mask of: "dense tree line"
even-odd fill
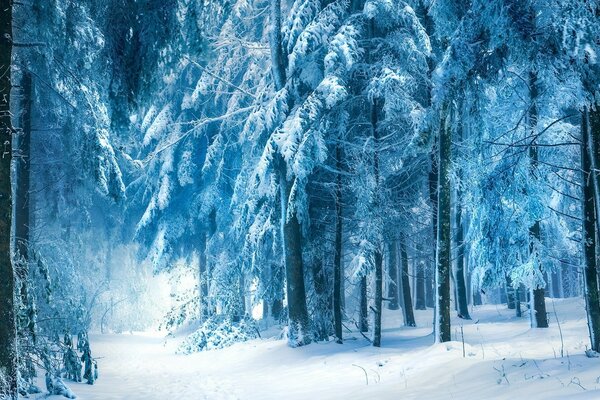
[[[401,309],[405,326],[415,326],[414,310],[433,309],[435,341],[452,341],[451,314],[470,320],[471,305],[504,300],[517,316],[528,315],[534,328],[548,327],[545,297],[585,296],[592,350],[600,350],[600,308],[597,243],[600,230],[600,127],[599,88],[600,7],[595,1],[516,0],[313,0],[143,1],[36,1],[10,2],[0,9],[0,129],[3,145],[0,167],[0,319],[0,381],[9,397],[32,382],[32,365],[60,374],[52,362],[60,336],[88,331],[95,317],[103,321],[116,303],[141,295],[142,289],[118,286],[117,281],[138,282],[148,263],[155,273],[172,273],[182,262],[198,279],[195,289],[178,300],[166,321],[171,328],[194,320],[213,324],[224,319],[240,325],[258,304],[264,319],[282,322],[291,347],[332,339],[342,344],[346,329],[359,329],[376,346],[382,346],[381,319],[385,309]]]

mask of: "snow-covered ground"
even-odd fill
[[[138,399],[412,399],[600,399],[600,359],[585,358],[584,352],[588,343],[588,336],[583,299],[553,300],[547,299],[551,325],[549,329],[530,329],[528,318],[515,319],[512,311],[502,306],[487,305],[473,309],[473,321],[453,320],[453,343],[432,344],[431,325],[431,311],[417,311],[418,328],[401,328],[401,311],[386,311],[382,348],[372,348],[358,332],[347,332],[346,344],[320,343],[297,349],[288,348],[283,340],[265,339],[242,343],[226,349],[185,356],[173,353],[181,338],[166,339],[158,335],[95,335],[91,339],[94,356],[98,358],[100,377],[94,386],[69,382],[71,389],[83,400]],[[464,350],[462,345],[461,325],[464,333]]]

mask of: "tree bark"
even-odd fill
[[[198,251],[199,255],[199,289],[200,311],[200,317],[202,321],[206,320],[210,316],[209,309],[208,295],[209,289],[208,281],[207,258],[206,252],[207,242],[207,232],[201,232],[200,234]]]
[[[437,257],[438,225],[438,207],[439,185],[439,162],[438,158],[440,150],[439,147],[439,139],[431,151],[431,170],[429,173],[429,190],[430,202],[432,209],[432,230],[434,242],[437,245],[434,248],[434,254],[433,261],[434,267],[426,270],[424,274],[425,276],[425,295],[426,307],[436,307],[435,290],[436,281]]]
[[[464,319],[469,320],[471,319],[468,308],[467,289],[465,279],[465,263],[464,250],[465,246],[464,239],[464,229],[462,219],[462,210],[461,205],[462,199],[462,195],[459,189],[458,194],[458,199],[456,209],[456,242],[457,250],[456,273],[456,291],[457,299],[458,317]]]
[[[360,291],[359,296],[360,296],[359,323],[359,328],[361,332],[368,332],[368,310],[367,287],[367,280],[366,276],[363,276],[360,281],[359,287]]]
[[[421,245],[419,243],[417,246],[417,251],[419,255],[419,263],[416,267],[416,276],[415,280],[416,286],[415,293],[415,309],[420,310],[426,310],[425,289],[425,264],[422,259],[421,249]]]
[[[7,387],[3,388],[7,398],[12,400],[17,398],[17,364],[16,324],[14,304],[15,292],[15,273],[10,254],[12,209],[11,169],[13,128],[10,109],[11,97],[12,31],[12,1],[4,2],[0,8],[0,153],[0,278],[0,371],[5,377]]]
[[[33,342],[36,343],[35,310],[29,291],[29,258],[30,236],[30,212],[31,206],[29,194],[30,188],[31,142],[32,99],[33,95],[32,78],[30,72],[24,72],[21,81],[22,96],[20,126],[16,131],[13,148],[13,153],[16,175],[16,190],[14,202],[15,212],[14,210],[15,245],[16,253],[14,263],[14,267],[19,278],[21,305],[27,309],[27,320],[18,323],[23,325],[24,330],[19,333],[29,335]]]
[[[401,272],[402,292],[403,302],[404,326],[416,327],[416,324],[412,304],[412,299],[409,279],[410,279],[409,273],[409,269],[408,256],[405,241],[403,237],[400,241],[401,263],[402,268]]]
[[[452,262],[451,251],[451,193],[450,174],[451,152],[451,129],[448,116],[449,107],[445,107],[442,112],[439,147],[439,168],[438,216],[437,223],[438,227],[437,242],[437,249],[436,288],[435,333],[437,342],[446,342],[451,340],[450,321],[450,274]]]
[[[515,289],[512,284],[512,280],[508,274],[507,274],[505,278],[506,286],[507,308],[510,309],[516,309]]]
[[[388,254],[388,276],[389,280],[388,289],[388,294],[387,296],[389,300],[388,305],[388,310],[398,310],[399,308],[398,266],[397,261],[397,255],[396,242],[393,241],[388,244],[389,253]]]
[[[338,173],[336,179],[335,213],[336,212],[334,267],[333,292],[333,305],[334,327],[334,333],[336,338],[336,342],[341,344],[343,342],[342,325],[342,291],[341,289],[343,276],[342,253],[342,235],[343,231],[342,208],[342,178],[341,173]],[[341,144],[336,145],[336,167],[340,172],[342,167],[341,158]]]
[[[373,347],[381,347],[381,332],[382,310],[382,295],[383,273],[383,256],[381,251],[376,251],[375,256],[375,301],[374,320],[374,324]]]
[[[280,159],[280,165],[284,166],[279,170],[280,178],[280,193],[282,204],[283,247],[286,271],[286,286],[288,310],[288,344],[292,347],[297,347],[311,343],[310,326],[306,301],[306,293],[304,279],[304,268],[302,256],[302,238],[301,227],[295,212],[288,216],[287,213],[287,204],[290,194],[291,186],[287,180],[284,161]]]
[[[304,279],[304,267],[302,257],[302,238],[301,227],[295,210],[288,215],[288,203],[292,186],[287,177],[287,166],[280,154],[276,161],[276,167],[279,180],[281,208],[282,242],[286,272],[286,288],[288,304],[288,344],[292,347],[302,346],[311,342],[310,327],[306,301],[306,293]],[[283,53],[281,38],[281,0],[270,0],[270,49],[272,65],[271,66],[276,90],[280,90],[285,86],[286,78],[286,59]]]
[[[531,104],[528,115],[528,120],[531,136],[535,138],[537,134],[537,126],[538,116],[537,105],[538,93],[537,72],[530,70],[529,77],[529,83]],[[544,328],[548,327],[548,322],[544,294],[544,287],[534,287],[532,291],[533,297],[533,307],[535,319],[535,327],[540,328]],[[540,221],[538,220],[529,228],[530,240],[530,254],[535,255],[538,263],[537,268],[541,269],[542,268],[539,262],[538,246],[541,239],[541,230]],[[536,140],[534,139],[532,144],[529,148],[530,167],[532,177],[535,178],[538,162],[538,149],[536,145]]]
[[[583,220],[582,228],[584,269],[585,297],[589,332],[592,351],[600,351],[600,304],[598,283],[597,262],[596,246],[597,242],[595,198],[592,173],[592,163],[591,138],[589,126],[589,122],[587,110],[584,110],[582,117],[582,130],[581,135],[582,139],[581,154],[581,159],[583,196],[582,200]]]

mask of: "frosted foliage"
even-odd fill
[[[125,190],[122,174],[118,164],[114,150],[109,140],[108,131],[103,129],[99,129],[95,133],[94,137],[95,141],[93,150],[96,155],[96,161],[95,168],[98,187],[102,194],[116,198],[121,198]]]
[[[193,155],[191,150],[185,150],[181,156],[181,161],[178,166],[177,176],[178,180],[180,186],[184,186],[192,184],[194,181],[194,173],[197,168],[193,160]]]
[[[348,5],[348,0],[338,0],[326,6],[306,28],[299,36],[288,58],[288,69],[290,74],[294,74],[297,66],[304,62],[304,58],[313,51],[324,44],[324,41],[328,39],[340,26]]]
[[[152,140],[158,139],[164,132],[172,121],[172,113],[171,106],[167,104],[153,120],[147,130],[143,140],[143,144],[146,145],[150,144]]]
[[[202,351],[206,351],[224,348],[240,342],[244,342],[258,337],[258,330],[253,319],[249,318],[244,318],[239,322],[235,322],[219,317],[213,317],[202,324],[200,328],[185,339],[178,347],[177,352],[183,354],[189,354]]]

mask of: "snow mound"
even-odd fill
[[[208,319],[200,328],[186,338],[178,347],[177,353],[182,354],[189,354],[208,350],[221,349],[232,345],[239,342],[243,342],[260,337],[259,332],[253,319],[249,318],[242,319],[238,322],[234,322],[227,318],[217,316]]]

